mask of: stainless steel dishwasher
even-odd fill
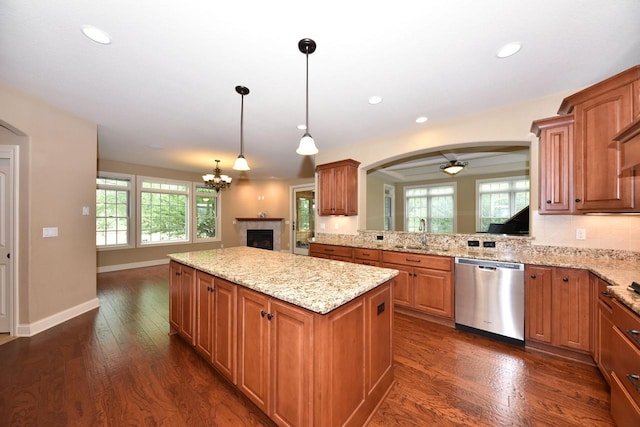
[[[456,328],[468,330],[522,344],[524,343],[524,265],[518,263],[498,262],[455,257],[455,320]]]

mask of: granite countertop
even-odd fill
[[[548,254],[544,255],[526,252],[498,250],[484,248],[480,249],[441,248],[428,246],[424,249],[413,246],[407,246],[366,242],[341,241],[337,239],[320,239],[314,243],[329,244],[390,251],[396,251],[420,254],[470,258],[548,266],[577,268],[589,270],[609,284],[608,291],[637,314],[640,315],[640,295],[626,289],[633,281],[640,282],[640,263],[635,260],[621,260],[583,256]]]
[[[326,314],[394,277],[398,274],[398,270],[356,264],[252,248],[243,246],[229,248],[169,254],[170,259],[267,295],[320,314]]]

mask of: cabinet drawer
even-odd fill
[[[317,253],[333,256],[348,258],[352,258],[353,248],[345,246],[330,245],[322,244],[316,244],[310,243],[310,253],[313,257]]]
[[[611,294],[607,291],[608,283],[601,279],[597,279],[596,281],[597,285],[597,290],[599,299],[605,303],[606,305],[610,307],[612,303],[611,301],[612,299]]]
[[[640,350],[640,317],[634,313],[616,299],[612,300],[613,314],[613,323],[637,349]]]
[[[618,377],[615,373],[612,375],[611,388],[611,415],[618,426],[632,426],[640,424],[640,409],[633,401],[626,390],[622,385]]]
[[[452,271],[452,258],[432,255],[423,255],[410,253],[387,251],[383,251],[382,256],[383,262],[426,268],[448,271]]]
[[[626,332],[614,327],[612,335],[612,347],[613,351],[612,362],[612,368],[620,382],[637,405],[640,405],[640,352],[629,340],[626,336]]]
[[[379,261],[380,257],[380,250],[376,249],[356,248],[354,250],[354,258],[364,260]]]

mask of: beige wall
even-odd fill
[[[276,218],[283,218],[281,239],[283,251],[288,251],[290,247],[290,225],[284,222],[290,220],[290,186],[307,183],[313,183],[313,180],[279,181],[254,181],[243,179],[233,181],[231,187],[220,192],[221,214],[221,241],[193,244],[167,245],[126,249],[104,250],[97,251],[98,267],[103,269],[109,267],[166,260],[166,255],[170,253],[208,249],[244,245],[238,239],[239,224],[233,224],[236,217],[257,217],[259,212],[266,211],[269,217]],[[201,182],[201,174],[180,171],[112,161],[101,159],[98,162],[98,170],[104,172],[113,172],[144,176]]]
[[[356,234],[358,230],[366,230],[367,204],[366,171],[371,168],[395,160],[422,153],[449,148],[502,144],[509,145],[517,141],[531,144],[530,162],[532,223],[531,228],[534,244],[570,246],[590,248],[607,248],[640,251],[640,216],[564,216],[538,215],[538,140],[530,131],[532,121],[542,118],[555,116],[563,98],[572,93],[562,93],[499,109],[484,112],[439,125],[430,125],[428,121],[422,129],[414,132],[340,147],[330,150],[322,150],[315,156],[318,164],[350,158],[360,161],[359,184],[359,215],[354,217],[316,217],[317,229],[327,233],[346,234]],[[575,228],[585,228],[587,235],[587,240],[575,240]]]
[[[87,121],[0,82],[0,121],[15,132],[24,135],[19,141],[20,170],[19,207],[19,291],[19,324],[28,324],[96,299],[95,220],[95,186],[94,182],[97,152],[97,126]],[[42,227],[58,227],[59,236],[55,238],[42,238]],[[82,216],[82,206],[91,207],[91,216]],[[10,144],[16,141],[4,137],[0,141],[4,144]]]

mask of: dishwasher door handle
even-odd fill
[[[478,267],[479,269],[495,271],[497,269],[496,267],[488,266],[479,265]]]

